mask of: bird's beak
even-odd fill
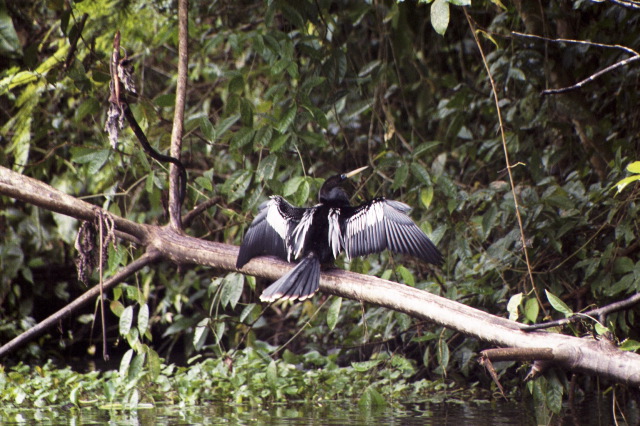
[[[369,167],[370,166],[365,166],[344,174],[345,178],[349,178],[363,171]]]

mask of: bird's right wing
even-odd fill
[[[236,264],[236,268],[241,268],[254,257],[266,255],[274,255],[288,261],[290,249],[286,246],[287,237],[299,223],[306,209],[294,207],[283,198],[279,196],[273,196],[267,201],[260,205],[258,214],[253,221],[246,233],[242,243]]]

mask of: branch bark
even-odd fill
[[[550,348],[554,362],[569,370],[602,376],[629,385],[640,386],[640,355],[619,350],[609,343],[546,332],[524,332],[521,324],[488,314],[479,310],[415,288],[370,276],[334,269],[321,274],[320,291],[385,307],[450,328],[501,347],[528,348]],[[180,264],[198,264],[228,271],[239,271],[235,266],[238,250],[236,246],[202,240],[176,232],[173,228],[138,224],[113,215],[115,226],[125,237],[129,235],[142,242],[153,255]],[[0,166],[0,193],[52,211],[90,221],[98,207],[76,199],[43,183]],[[279,278],[291,268],[291,264],[271,257],[259,257],[249,262],[240,272],[251,275],[273,279]]]
[[[171,139],[171,143],[170,156],[179,160],[181,159],[181,153],[184,119],[184,115],[187,83],[188,61],[188,0],[179,0],[178,9],[179,38],[178,43],[178,69],[175,107]],[[169,217],[170,215],[170,225],[176,230],[182,229],[181,210],[182,199],[185,194],[180,194],[181,189],[180,182],[181,177],[177,166],[173,162],[170,166]]]

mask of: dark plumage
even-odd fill
[[[407,215],[411,208],[405,204],[380,197],[356,206],[351,206],[346,191],[339,185],[346,179],[362,171],[364,167],[348,173],[334,176],[326,180],[319,192],[319,204],[309,208],[294,207],[280,196],[273,196],[259,207],[259,212],[245,235],[236,264],[239,269],[255,256],[274,255],[290,262],[301,259],[295,267],[265,290],[259,299],[269,302],[279,299],[303,300],[312,296],[319,288],[320,265],[333,262],[340,252],[344,251],[348,259],[378,252],[388,249],[394,252],[412,255],[428,263],[441,265],[443,257],[435,246]]]

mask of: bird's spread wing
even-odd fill
[[[415,224],[407,214],[411,210],[409,206],[401,202],[378,198],[357,207],[342,209],[343,215],[342,233],[344,249],[348,258],[380,252],[387,249],[397,253],[408,254],[421,259],[426,262],[438,265],[442,263],[442,255],[435,246],[419,227]]]
[[[303,209],[302,217],[295,226],[287,239],[285,239],[285,245],[288,251],[288,260],[291,261],[300,257],[304,249],[306,237],[313,220],[315,212],[317,207],[313,207],[311,208]]]
[[[236,263],[236,267],[240,268],[253,258],[257,256],[268,255],[278,256],[284,260],[288,260],[290,250],[286,245],[287,238],[300,222],[306,209],[294,207],[280,196],[273,196],[259,207],[259,212],[250,226],[245,235]]]

